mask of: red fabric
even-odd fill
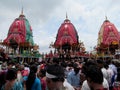
[[[10,43],[11,38],[12,39],[15,40],[18,44],[21,43],[25,42],[25,37],[21,36],[23,35],[15,34],[11,34],[7,37],[8,38],[3,41],[6,43]]]
[[[22,73],[22,76],[28,76],[29,75],[29,71],[28,70],[24,70],[20,73]]]
[[[109,45],[113,42],[119,43],[120,36],[118,31],[114,25],[115,24],[113,24],[108,21],[107,22],[105,21],[101,27],[101,29],[99,33],[99,37],[103,37],[102,38],[101,44],[105,45]],[[101,35],[103,36],[100,36]]]
[[[41,80],[41,84],[42,90],[46,90],[46,85],[47,87],[46,82],[44,79],[39,79]]]
[[[25,39],[26,35],[26,32],[25,21],[22,17],[22,19],[20,18],[19,18],[15,19],[15,20],[10,27],[9,30],[7,38],[4,40],[4,44],[5,43],[9,44],[11,42],[8,42],[12,39],[16,41],[17,43],[21,43],[25,42],[26,37]]]
[[[61,41],[57,44],[62,45],[68,43],[71,45],[74,43],[73,39],[69,36],[62,36],[59,40]]]
[[[42,63],[40,66],[40,69],[44,69],[45,67],[44,63],[43,65]]]
[[[78,42],[78,36],[76,31],[72,23],[71,24],[69,20],[67,21],[65,21],[60,27],[58,31],[57,37],[55,42],[55,46],[60,46],[67,43],[71,45],[72,44],[77,44]]]

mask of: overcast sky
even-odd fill
[[[4,40],[7,36],[8,31],[10,26],[15,19],[16,18],[20,15],[22,7],[24,8],[24,14],[29,21],[33,31],[33,38],[35,43],[39,45],[41,54],[42,53],[44,52],[48,52],[52,49],[49,48],[49,46],[51,42],[55,42],[55,38],[59,28],[64,21],[66,17],[66,11],[68,16],[68,17],[71,22],[75,27],[77,31],[79,36],[79,40],[81,40],[84,44],[86,48],[86,50],[90,50],[95,46],[97,45],[97,41],[98,35],[99,30],[105,19],[105,16],[107,16],[108,20],[115,25],[119,32],[120,30],[120,0],[1,0],[0,3],[0,39]]]

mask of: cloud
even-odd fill
[[[90,47],[94,47],[97,43],[98,33],[101,26],[105,19],[106,14],[108,18],[114,25],[115,25],[118,30],[120,30],[120,14],[119,5],[120,1],[118,0],[92,0],[94,1],[88,0],[20,0],[1,0],[0,5],[0,28],[2,32],[0,32],[0,39],[5,39],[10,26],[14,20],[14,19],[18,17],[21,11],[22,5],[24,8],[24,13],[26,17],[29,21],[31,25],[33,30],[34,42],[40,46],[40,52],[49,52],[50,49],[49,46],[50,43],[55,41],[55,38],[57,33],[60,26],[64,21],[66,16],[66,11],[67,13],[69,18],[75,27],[78,32],[79,38],[82,42],[83,41],[87,50],[90,50]]]

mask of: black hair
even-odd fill
[[[101,69],[95,65],[90,65],[88,68],[86,75],[87,78],[90,78],[91,81],[95,83],[102,84],[103,80],[103,75]]]
[[[31,90],[31,88],[33,84],[36,77],[37,67],[36,65],[31,65],[30,68],[30,72],[28,76],[28,78],[26,82],[26,88],[27,90]]]
[[[75,74],[76,76],[79,72],[80,68],[79,69],[79,64],[75,63],[74,62],[73,66]]]
[[[103,64],[105,62],[101,59],[98,59],[97,62],[99,64]]]
[[[0,87],[2,87],[6,82],[6,72],[0,72]]]
[[[63,67],[55,64],[51,64],[53,65],[48,65],[46,69],[46,72],[53,75],[58,76],[56,78],[52,78],[52,81],[55,82],[60,81],[64,82],[64,78],[65,76]]]
[[[120,67],[118,67],[117,70],[118,74],[117,72],[117,76],[116,80],[119,81],[120,81]]]
[[[40,72],[41,73],[40,77],[42,77],[46,76],[46,69],[41,69]]]
[[[59,58],[55,58],[54,56],[53,61],[53,63],[58,64],[59,64],[60,61]]]
[[[12,68],[8,70],[6,76],[6,80],[13,80],[17,78],[17,70],[14,68]]]
[[[119,73],[118,71],[116,80],[119,81],[120,81],[120,71]]]
[[[5,57],[5,53],[3,52],[1,52],[1,56],[4,57]]]
[[[104,68],[108,69],[109,67],[109,66],[106,62],[104,65]]]
[[[95,61],[91,60],[90,60],[86,62],[85,62],[83,66],[82,67],[82,74],[83,72],[86,76],[88,68],[88,67],[92,65],[97,65]]]

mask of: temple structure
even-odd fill
[[[79,40],[78,42],[79,38],[78,34],[74,26],[70,21],[66,15],[66,18],[62,24],[61,25],[59,29],[56,37],[56,42],[55,40],[54,46],[56,49],[60,49],[61,48],[66,51],[68,49],[69,50],[74,48],[78,49],[74,46],[77,46],[79,44]]]
[[[85,48],[83,42],[79,42],[79,37],[77,31],[74,26],[68,18],[67,14],[66,13],[66,18],[59,28],[58,31],[55,42],[52,44],[52,47],[55,48],[55,51],[52,55],[52,52],[50,52],[50,55],[53,56],[61,58],[70,58],[79,57],[81,53],[84,53],[85,52]]]
[[[110,22],[107,18],[106,16],[106,19],[103,23],[98,34],[98,37],[97,50],[98,55],[100,56],[103,55],[101,56],[110,55],[114,55],[116,50],[119,48],[120,36],[118,31],[114,24]]]
[[[23,9],[21,12],[21,13],[18,18],[17,17],[11,25],[8,32],[7,38],[3,41],[2,45],[6,46],[6,51],[5,49],[6,53],[7,53],[13,57],[15,56],[16,57],[22,57],[31,58],[35,57],[35,58],[40,56],[39,51],[38,53],[39,46],[35,44],[34,45],[33,36],[32,29],[29,23],[29,21],[28,21],[23,13]]]

